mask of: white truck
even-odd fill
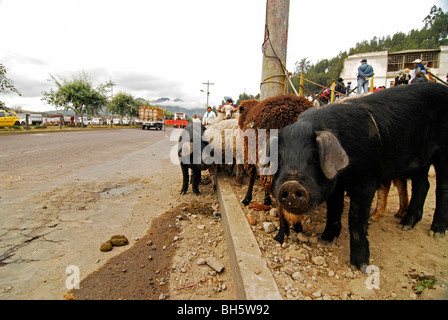
[[[44,123],[44,119],[41,114],[31,114],[33,113],[29,114],[28,121],[28,125],[41,125]],[[27,113],[19,113],[18,115],[20,119],[20,122],[22,126],[26,125],[26,117]]]

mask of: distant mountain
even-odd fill
[[[195,114],[199,116],[198,117],[202,118],[202,117],[206,111],[205,107],[203,108],[187,109],[182,107],[176,106],[160,106],[161,109],[165,109],[171,112],[172,113],[181,112],[186,113],[191,119]]]
[[[185,113],[190,117],[192,118],[195,114],[199,116],[201,118],[206,111],[205,107],[203,108],[188,109],[186,108],[174,105],[180,103],[184,102],[181,98],[172,99],[168,97],[162,97],[148,102],[152,105],[156,105],[162,109],[168,110],[172,113],[181,112]],[[173,103],[173,105],[169,104]]]
[[[72,110],[66,110],[62,109],[60,110],[53,110],[41,112],[41,113],[46,114],[49,116],[56,115],[63,115],[74,116],[75,114],[76,113]]]
[[[178,98],[177,98],[173,100],[171,100],[171,98],[166,97],[162,97],[160,98],[155,100],[149,101],[151,104],[155,104],[164,103],[170,101],[179,102],[183,102],[183,100]]]

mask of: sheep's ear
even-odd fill
[[[316,140],[319,152],[319,156],[320,166],[326,178],[330,180],[336,177],[337,174],[343,169],[347,167],[349,163],[349,159],[345,151],[340,144],[337,138],[334,134],[329,131],[316,131]]]
[[[220,113],[224,113],[225,112],[221,109],[223,108],[218,108],[216,111]]]

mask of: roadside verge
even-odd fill
[[[233,275],[237,299],[250,300],[281,300],[282,298],[275,281],[263,258],[257,242],[237,199],[226,177],[219,175],[217,177],[217,190],[224,229],[229,258]]]

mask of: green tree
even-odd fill
[[[9,92],[10,91],[16,93],[21,97],[21,93],[15,88],[14,83],[11,79],[7,78],[6,73],[7,75],[7,70],[4,66],[4,65],[0,63],[0,94],[5,94]],[[0,107],[5,107],[5,105],[1,100],[0,103]]]
[[[49,104],[54,106],[57,108],[63,108],[66,110],[73,110],[75,113],[76,122],[79,116],[83,117],[85,113],[90,115],[97,114],[101,109],[107,103],[106,90],[108,83],[106,83],[94,88],[87,74],[83,73],[83,72],[69,80],[51,75],[51,79],[56,86],[56,89],[51,88],[49,92],[42,92],[43,96],[42,100],[44,100]]]
[[[245,93],[240,94],[238,99],[236,103],[235,102],[235,106],[239,106],[241,102],[246,100],[257,99],[257,101],[260,97],[260,94],[255,95],[255,96],[251,94],[248,94],[244,92]]]
[[[414,29],[406,34],[402,32],[398,32],[391,36],[383,37],[379,38],[375,37],[369,41],[365,40],[358,43],[347,51],[341,53],[337,56],[331,59],[324,59],[313,65],[307,65],[307,58],[297,61],[295,70],[296,75],[305,70],[305,78],[319,84],[318,86],[308,82],[303,83],[306,94],[311,93],[315,94],[322,90],[322,86],[328,86],[333,80],[337,80],[343,68],[343,61],[350,55],[361,53],[387,50],[391,53],[411,49],[433,49],[438,48],[442,45],[448,45],[448,13],[446,13],[440,8],[433,6],[429,15],[422,21],[426,24],[421,30]],[[300,79],[293,77],[292,82],[298,91]]]
[[[439,8],[434,5],[431,9],[430,14],[423,20],[425,23],[425,28],[432,30],[430,36],[435,42],[435,46],[439,46],[447,43],[448,33],[448,13],[443,12],[442,8]]]
[[[172,120],[174,117],[174,113],[171,112],[167,109],[163,109],[163,114],[165,119],[167,119]]]
[[[311,66],[311,62],[309,61],[307,57],[301,60],[296,62],[294,72],[297,74],[306,73],[310,70]]]
[[[138,110],[139,102],[135,100],[132,96],[124,92],[120,92],[114,96],[110,103],[109,108],[110,112],[119,116],[122,118],[126,116],[130,117],[130,118],[134,117],[138,117]]]

